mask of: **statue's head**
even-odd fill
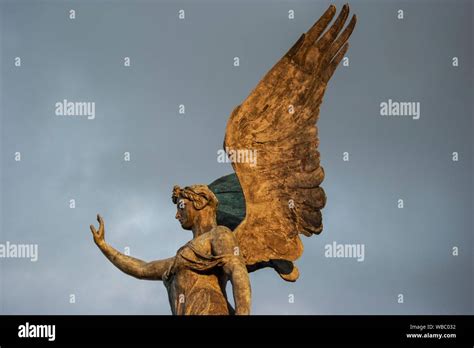
[[[183,229],[191,230],[195,224],[205,222],[207,223],[216,221],[216,215],[218,203],[218,199],[208,187],[207,185],[193,185],[182,188],[178,186],[174,186],[172,194],[172,202],[177,205],[177,212],[175,217],[179,220]]]

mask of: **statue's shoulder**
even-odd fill
[[[223,243],[228,245],[229,244],[235,244],[236,240],[234,234],[228,227],[224,226],[217,226],[212,232],[212,237],[213,243],[219,243],[219,244]]]
[[[222,225],[218,225],[213,231],[214,235],[219,236],[233,236],[233,232],[227,227]]]

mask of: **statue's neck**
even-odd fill
[[[202,215],[197,217],[197,221],[195,221],[195,222],[192,229],[193,235],[193,239],[194,239],[205,233],[209,232],[217,226],[217,224],[214,216],[210,216]]]

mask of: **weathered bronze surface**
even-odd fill
[[[172,200],[177,206],[176,217],[184,229],[193,231],[193,239],[178,250],[175,256],[168,259],[147,262],[122,254],[104,241],[104,220],[98,214],[99,230],[90,225],[95,243],[109,260],[122,271],[139,279],[162,280],[168,291],[172,314],[208,314],[212,315],[249,314],[251,305],[251,291],[248,273],[264,267],[273,267],[284,280],[295,281],[299,274],[294,262],[302,255],[303,247],[299,234],[307,236],[320,233],[323,229],[321,211],[326,202],[326,196],[320,185],[324,177],[324,171],[320,163],[318,131],[316,124],[327,84],[348,49],[348,40],[356,24],[356,15],[342,31],[349,15],[349,5],[344,5],[337,19],[329,26],[337,11],[332,4],[322,16],[267,73],[242,104],[234,109],[227,124],[224,147],[228,154],[232,151],[252,151],[256,160],[251,162],[234,160],[232,165],[236,174],[223,177],[208,185],[194,185],[182,188],[174,186]],[[225,286],[229,279],[232,284],[235,309],[228,303]],[[219,209],[218,195],[223,204]]]

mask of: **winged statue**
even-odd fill
[[[162,280],[167,290],[172,313],[178,315],[250,315],[251,305],[251,291],[249,273],[265,267],[273,268],[284,280],[294,282],[300,274],[294,262],[303,255],[303,244],[299,235],[309,236],[320,234],[323,228],[321,210],[326,204],[326,194],[320,186],[325,176],[320,161],[317,121],[319,117],[319,111],[328,82],[348,50],[348,41],[356,24],[356,15],[347,23],[350,8],[346,3],[332,24],[337,11],[332,4],[309,30],[301,36],[289,50],[266,74],[243,102],[233,109],[227,124],[223,146],[231,161],[235,173],[220,178],[208,185],[174,186],[171,199],[177,208],[176,218],[183,229],[192,231],[194,237],[178,250],[175,256],[166,259],[147,262],[122,253],[105,242],[104,219],[98,214],[99,227],[90,226],[94,241],[105,256],[120,270],[139,279]],[[241,150],[255,153],[255,161],[235,160],[234,154]],[[227,301],[226,284],[231,281],[235,308]]]

